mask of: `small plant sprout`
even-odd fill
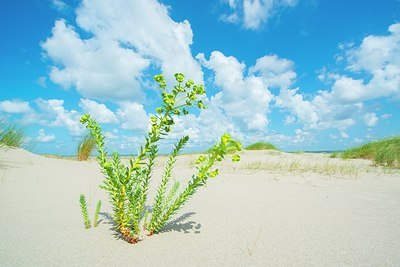
[[[88,212],[87,203],[84,195],[82,193],[80,196],[79,203],[80,201],[81,210],[84,222],[85,228],[88,229],[92,226],[90,221]],[[101,201],[98,201],[95,212],[94,217],[93,223],[93,227],[97,227],[98,225],[98,217],[101,207]]]
[[[162,91],[161,94],[163,103],[150,118],[151,128],[149,132],[145,137],[145,143],[140,148],[137,156],[129,160],[129,164],[125,165],[121,162],[118,153],[114,152],[112,158],[107,157],[108,153],[104,145],[105,138],[99,125],[88,113],[81,118],[81,123],[85,124],[95,139],[98,153],[98,162],[105,177],[103,183],[100,187],[108,192],[110,202],[113,208],[113,218],[117,230],[128,243],[135,243],[140,241],[142,236],[141,229],[145,229],[148,235],[158,232],[168,221],[199,188],[205,185],[208,179],[218,176],[219,170],[212,167],[215,163],[224,159],[228,150],[240,151],[241,147],[240,143],[232,139],[228,134],[224,134],[218,143],[211,148],[208,156],[200,156],[196,162],[196,172],[189,181],[187,185],[181,189],[180,183],[176,181],[173,185],[169,184],[176,159],[182,149],[189,140],[189,136],[183,136],[176,144],[166,163],[161,181],[156,194],[151,211],[146,208],[149,188],[156,158],[158,154],[158,144],[161,139],[166,138],[173,129],[175,116],[184,116],[188,114],[191,107],[196,107],[200,109],[206,109],[205,105],[200,98],[206,93],[203,85],[197,85],[191,80],[185,81],[185,76],[177,72],[175,79],[177,83],[172,90],[167,90],[166,80],[163,75],[155,75],[154,79]],[[241,158],[235,154],[232,159],[237,162]]]
[[[97,227],[99,222],[98,220],[98,216],[101,208],[101,201],[99,200],[97,204],[94,216],[93,225],[93,227]]]
[[[88,214],[87,205],[85,197],[82,193],[80,196],[79,202],[80,201],[81,210],[84,222],[85,228],[87,229],[91,228],[91,223]]]

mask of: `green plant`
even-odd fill
[[[93,225],[95,227],[99,226],[98,225],[98,217],[101,207],[101,201],[99,200],[97,204],[94,216]]]
[[[269,143],[263,142],[259,142],[255,143],[244,148],[247,150],[278,150],[274,145]]]
[[[93,150],[94,150],[96,143],[95,139],[91,133],[89,132],[81,141],[78,147],[77,154],[77,159],[80,161],[86,161],[89,157]]]
[[[219,171],[213,168],[214,162],[223,160],[228,150],[240,150],[242,145],[232,139],[228,134],[224,134],[218,144],[214,145],[208,156],[200,156],[197,161],[197,174],[193,175],[187,186],[178,194],[180,186],[177,182],[168,191],[168,186],[171,176],[171,172],[177,157],[184,146],[189,140],[189,136],[182,137],[176,145],[165,167],[163,178],[158,188],[150,218],[149,224],[147,220],[150,210],[145,209],[151,177],[158,151],[158,142],[170,133],[174,124],[174,116],[188,115],[188,107],[196,106],[200,109],[204,109],[205,105],[198,97],[206,93],[203,85],[195,85],[191,79],[184,82],[185,78],[183,74],[178,73],[174,75],[178,84],[169,92],[166,88],[166,82],[163,75],[156,75],[154,79],[162,90],[163,105],[156,109],[156,114],[151,117],[151,130],[145,137],[145,144],[140,149],[138,155],[130,160],[128,165],[122,164],[118,153],[114,152],[112,159],[107,158],[107,151],[104,147],[104,136],[101,128],[96,121],[87,114],[81,118],[81,123],[85,124],[95,138],[98,154],[98,162],[105,177],[101,187],[108,192],[110,202],[113,208],[113,217],[117,230],[128,243],[137,243],[141,237],[140,225],[144,216],[143,225],[150,235],[160,230],[166,223],[201,186],[205,185],[208,178],[217,176]],[[240,160],[239,155],[233,155],[232,159],[236,161]]]
[[[87,229],[91,228],[91,223],[89,217],[88,211],[87,204],[85,197],[83,194],[81,194],[79,199],[80,205],[85,227]],[[101,207],[101,201],[99,200],[97,204],[94,216],[93,225],[93,227],[97,227],[98,225],[98,217]]]
[[[81,210],[84,222],[85,228],[88,229],[91,227],[91,223],[88,214],[87,205],[85,197],[82,193],[80,196],[79,203],[80,201]]]
[[[389,138],[371,142],[358,147],[353,148],[345,151],[339,155],[343,158],[358,158],[369,159],[373,160],[375,164],[381,165],[389,167],[400,168],[400,137],[392,137],[394,138]]]
[[[1,120],[0,123],[0,147],[10,147],[17,148],[21,147],[24,143],[26,136],[24,128],[21,127],[16,124],[5,122],[7,121]]]

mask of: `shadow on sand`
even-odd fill
[[[185,233],[187,234],[190,233],[200,234],[201,224],[194,221],[186,221],[196,213],[192,212],[187,212],[179,217],[167,223],[157,234],[169,232],[174,232],[172,231]],[[116,226],[113,220],[113,218],[109,213],[105,212],[100,212],[99,215],[104,218],[99,221],[110,226],[109,230],[113,231],[115,239],[121,240],[120,239],[124,240],[121,234],[117,231],[115,229]]]

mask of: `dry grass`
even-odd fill
[[[324,176],[349,177],[356,178],[367,173],[376,173],[374,174],[388,173],[385,168],[373,166],[372,162],[369,160],[356,159],[346,160],[335,158],[330,158],[330,155],[325,153],[307,153],[297,154],[274,151],[246,151],[241,155],[242,159],[239,165],[233,166],[232,164],[232,171],[260,171],[270,173],[291,173],[303,175],[304,174],[316,174]]]
[[[77,159],[80,161],[86,161],[89,157],[93,151],[96,145],[95,140],[95,139],[91,134],[87,134],[82,140],[79,145],[78,147],[77,154]]]
[[[282,161],[278,162],[268,161],[258,161],[248,162],[243,168],[249,170],[260,170],[274,172],[282,172],[307,173],[315,173],[330,176],[334,175],[347,176],[358,176],[361,170],[359,166],[352,164],[344,164],[336,162],[331,162],[327,161],[322,163],[302,162],[301,160],[290,160],[288,161]]]

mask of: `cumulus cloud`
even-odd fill
[[[87,0],[82,2],[80,6],[76,11],[76,21],[80,29],[94,36],[87,39],[80,37],[77,30],[63,20],[56,21],[52,34],[42,45],[45,55],[54,62],[49,78],[55,83],[67,88],[76,88],[82,96],[98,99],[109,99],[118,101],[129,99],[138,101],[143,95],[141,88],[143,74],[150,66],[160,68],[167,78],[172,79],[175,72],[183,72],[197,82],[203,83],[203,74],[199,63],[192,57],[190,48],[193,38],[193,34],[189,21],[177,22],[173,21],[168,13],[168,9],[156,0],[116,0],[111,4],[106,0]]]
[[[376,125],[378,122],[378,118],[375,113],[366,113],[363,118],[365,122],[368,127],[372,127]]]
[[[51,142],[55,140],[55,135],[50,134],[48,135],[47,136],[44,129],[40,129],[38,132],[39,135],[38,136],[36,139],[37,143],[38,142],[46,143]]]
[[[294,81],[297,75],[294,71],[294,63],[288,59],[284,59],[280,58],[276,55],[267,55],[256,60],[256,64],[249,69],[249,74],[260,73],[267,83],[268,87],[275,87],[288,88]]]
[[[228,23],[237,23],[241,22],[244,28],[252,30],[256,30],[260,28],[263,24],[267,23],[269,19],[282,9],[296,6],[298,1],[296,0],[227,0],[229,1],[224,0],[221,2],[228,4],[230,8],[232,13],[228,14],[222,14],[220,17],[221,20]]]
[[[375,99],[383,97],[392,97],[396,98],[400,97],[400,23],[388,26],[389,35],[370,35],[364,38],[360,45],[351,47],[345,51],[346,60],[348,64],[347,69],[353,73],[364,73],[371,77],[367,79],[356,79],[351,77],[345,76],[336,79],[332,92],[336,98],[346,101],[353,102],[357,102]]]
[[[28,117],[24,119],[27,120],[31,119],[30,123],[36,123],[47,126],[52,127],[63,127],[67,128],[72,136],[81,136],[84,132],[84,127],[79,121],[81,114],[74,110],[68,110],[64,108],[64,100],[54,99],[45,100],[41,99],[37,99],[36,102],[41,112],[34,113],[34,117]]]
[[[316,128],[319,120],[319,117],[317,113],[317,108],[309,101],[305,100],[301,94],[297,93],[298,89],[291,89],[281,88],[280,93],[275,99],[278,107],[284,108],[288,110],[307,126],[307,128]]]
[[[268,85],[263,77],[251,75],[244,76],[244,72],[246,67],[244,63],[240,63],[237,59],[231,56],[226,56],[222,53],[218,51],[212,52],[209,60],[206,60],[203,54],[199,54],[197,57],[202,63],[206,67],[212,70],[215,74],[215,78],[214,83],[223,90],[216,94],[211,100],[211,105],[217,105],[223,110],[226,115],[236,121],[242,129],[251,130],[264,130],[268,124],[267,114],[269,110],[269,105],[273,97],[271,93],[268,89]]]
[[[346,129],[354,125],[358,122],[364,121],[368,127],[372,127],[376,125],[378,121],[376,114],[372,113],[367,113],[364,102],[369,100],[378,99],[384,97],[398,99],[400,96],[400,23],[390,25],[388,35],[379,36],[371,35],[365,37],[359,46],[354,44],[341,46],[344,51],[343,61],[347,63],[348,74],[342,75],[335,73],[330,73],[324,68],[318,77],[325,82],[332,82],[332,86],[330,89],[318,91],[317,94],[309,99],[305,99],[304,95],[297,89],[289,89],[281,88],[279,96],[276,97],[276,102],[278,106],[285,108],[298,118],[307,128],[323,129],[332,128],[336,128],[343,132]],[[369,77],[368,79],[360,78],[360,73],[365,77]]]
[[[139,78],[141,74],[149,65],[149,60],[145,59],[137,53],[130,49],[121,47],[117,40],[92,38],[93,39],[82,40],[71,26],[68,26],[65,21],[59,19],[56,23],[52,31],[53,35],[44,42],[42,46],[47,56],[55,62],[58,66],[52,66],[50,74],[50,78],[54,83],[58,84],[67,89],[72,88],[76,88],[81,95],[92,98],[103,99],[110,99],[114,100],[138,97],[141,97],[140,85]]]
[[[116,123],[119,121],[118,120],[113,112],[104,105],[92,100],[86,99],[80,99],[80,101],[79,105],[83,110],[86,113],[90,113],[92,117],[96,119],[99,123]]]
[[[32,110],[28,102],[16,100],[3,100],[5,101],[0,101],[0,111],[2,111],[8,113],[27,113],[32,111]]]
[[[143,105],[133,102],[124,101],[119,103],[120,107],[117,111],[117,115],[121,122],[121,128],[130,130],[134,130],[147,131],[149,126],[149,119],[144,109]]]

